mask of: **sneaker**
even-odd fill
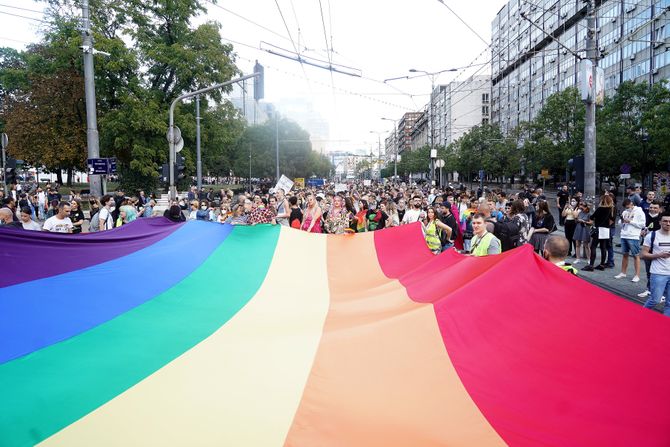
[[[664,296],[662,296],[659,302],[661,303],[665,303],[666,299],[666,297]]]
[[[646,290],[636,295],[641,298],[645,298],[649,296],[650,295],[650,291],[648,290]]]
[[[636,283],[640,281],[639,275],[638,277],[637,275],[633,277],[631,281],[634,283]]]
[[[582,271],[586,271],[590,272],[594,271],[594,267],[590,265],[586,265],[583,269],[582,267]]]
[[[607,264],[603,267],[608,268],[613,268],[616,266],[613,264]]]
[[[625,278],[627,275],[625,273],[620,273],[613,277],[616,279],[618,279]],[[639,277],[636,281],[634,277],[633,282],[636,282],[639,281]]]
[[[582,260],[578,258],[571,264],[575,265],[581,262],[582,262]]]
[[[601,271],[605,270],[606,267],[603,265],[601,264],[595,267],[596,270],[601,270]]]

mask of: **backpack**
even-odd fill
[[[377,228],[381,219],[381,212],[377,210],[370,210],[372,211],[368,211],[366,216],[368,220],[368,231],[375,231]]]
[[[520,238],[520,228],[518,224],[511,220],[505,220],[500,222],[494,222],[494,236],[500,240],[502,253],[503,252],[510,250],[519,246]]]
[[[99,216],[100,212],[98,210],[93,216],[90,221],[89,228],[89,232],[98,232],[99,230]]]

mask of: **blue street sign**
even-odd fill
[[[308,186],[315,187],[324,186],[325,182],[326,181],[322,178],[311,178],[307,180],[307,182]]]
[[[117,168],[116,165],[116,158],[96,158],[87,160],[88,170],[88,175],[103,175],[113,173],[115,173]]]
[[[622,166],[621,164],[620,170],[621,174],[630,174],[631,172],[631,166],[627,164],[623,164]]]

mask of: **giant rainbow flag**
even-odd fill
[[[476,259],[451,252],[431,256],[416,225],[351,236],[316,235],[277,226],[236,227],[202,222],[174,224],[161,218],[144,220],[107,232],[73,236],[0,229],[0,446],[322,446],[545,446],[670,447],[670,349],[670,319],[604,292],[546,262],[525,247],[497,256]]]

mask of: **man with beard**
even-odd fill
[[[660,230],[661,208],[660,201],[655,200],[650,203],[648,210],[645,214],[645,228],[641,231],[641,236],[643,239],[651,232]],[[645,298],[651,294],[650,289],[650,279],[651,259],[641,258],[644,262],[647,280],[646,286],[646,290],[639,294],[638,297]]]
[[[420,196],[416,195],[412,197],[411,208],[406,210],[402,219],[401,225],[414,223],[419,221],[422,217],[422,213],[421,206],[422,200]]]
[[[451,228],[450,237],[446,238],[442,243],[443,244],[442,251],[444,251],[452,247],[458,237],[459,233],[459,225],[451,209],[450,202],[446,201],[441,203],[439,210],[440,211],[439,218],[443,223]]]

